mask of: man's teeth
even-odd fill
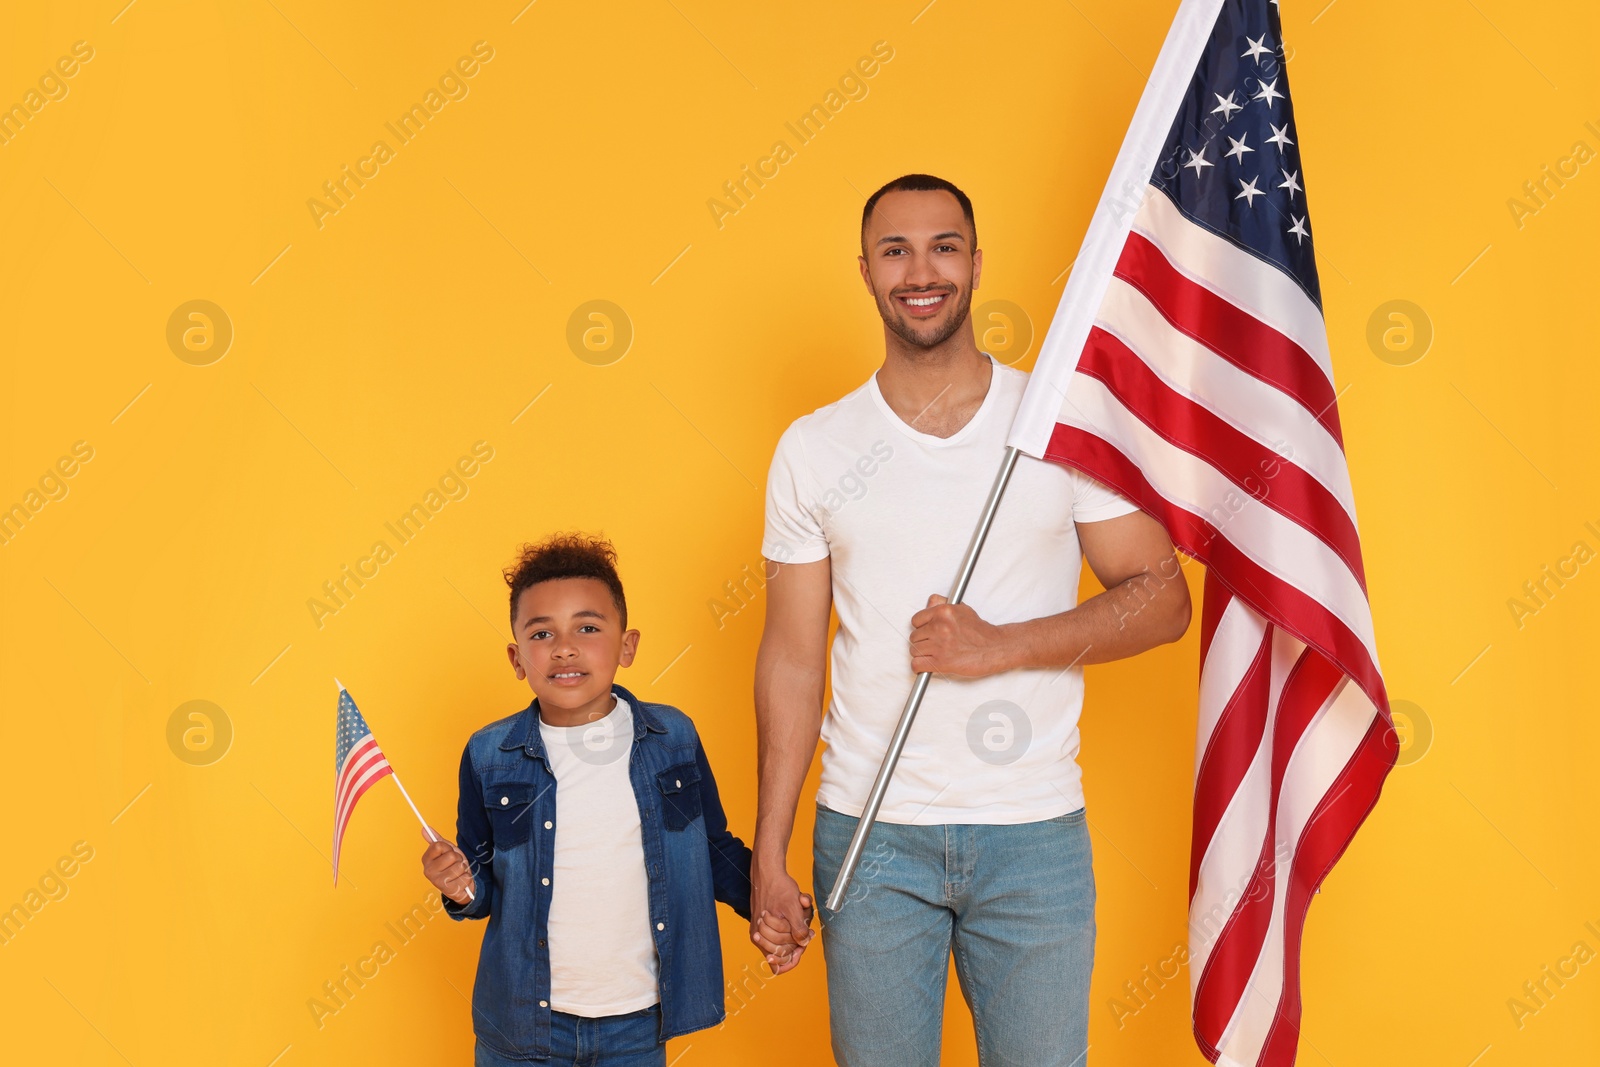
[[[914,306],[923,307],[932,305],[944,299],[943,295],[921,298],[906,298],[906,302]]]

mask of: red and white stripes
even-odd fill
[[[357,741],[349,752],[336,780],[335,817],[332,864],[335,885],[337,881],[342,838],[357,801],[376,782],[393,773],[389,763],[370,732]]]
[[[1061,400],[1043,454],[1112,485],[1164,523],[1178,548],[1206,564],[1190,892],[1190,959],[1195,1038],[1208,1060],[1228,1067],[1285,1067],[1294,1061],[1300,1018],[1299,952],[1308,901],[1375,802],[1396,751],[1376,645],[1321,311],[1288,274],[1185,218],[1162,191],[1151,187],[1114,259],[1114,268],[1077,359],[1039,369]],[[1040,439],[1040,427],[1018,426],[1013,440]]]

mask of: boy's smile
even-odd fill
[[[518,601],[514,632],[517,640],[507,646],[508,657],[519,680],[526,680],[539,700],[541,719],[552,726],[573,726],[595,721],[612,711],[614,699],[610,689],[618,668],[630,665],[636,653],[640,632],[624,629],[618,606],[606,584],[598,579],[579,577],[544,580],[523,590]]]

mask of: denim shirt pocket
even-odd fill
[[[697,763],[692,761],[668,767],[657,773],[656,778],[658,789],[661,795],[661,809],[664,828],[670,831],[681,831],[687,828],[694,820],[702,815],[702,803],[700,791],[700,775]]]
[[[496,852],[526,844],[529,839],[533,822],[532,811],[535,789],[534,784],[523,782],[505,782],[501,783],[487,783],[484,787],[484,802]]]

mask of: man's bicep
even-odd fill
[[[804,563],[784,563],[768,560],[766,566],[769,577],[766,589],[766,618],[762,641],[763,654],[777,653],[790,662],[814,662],[821,667],[826,655],[826,642],[832,604],[831,560],[825,557],[820,560]]]
[[[1163,577],[1173,576],[1176,563],[1173,546],[1162,524],[1142,510],[1100,521],[1077,524],[1077,532],[1085,559],[1101,585],[1108,589],[1138,574],[1148,572]]]

